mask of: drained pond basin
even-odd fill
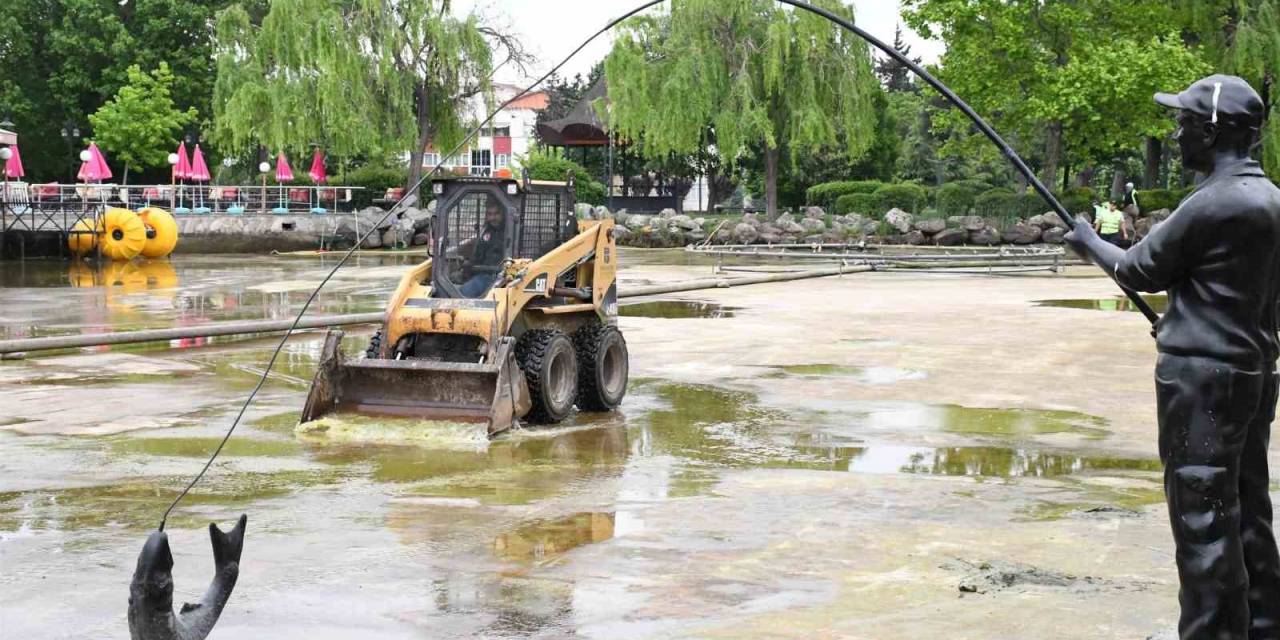
[[[1154,352],[1140,314],[1086,314],[1040,301],[1113,299],[1106,279],[1079,276],[997,278],[879,273],[693,293],[624,303],[618,321],[630,345],[632,381],[622,408],[613,414],[576,414],[557,428],[514,431],[491,441],[474,426],[343,417],[301,431],[296,424],[319,354],[322,332],[304,332],[290,340],[263,392],[207,477],[173,513],[167,528],[175,557],[175,602],[199,599],[212,568],[206,525],[250,515],[240,581],[213,637],[328,638],[922,638],[1134,638],[1166,632],[1176,619],[1176,582],[1162,502],[1150,378]],[[59,353],[0,363],[0,637],[115,638],[126,636],[125,604],[136,555],[166,506],[203,464],[266,364],[273,338],[189,341]],[[0,338],[182,326],[229,319],[290,317],[330,265],[324,258],[205,256],[107,271],[54,261],[0,264]],[[353,313],[379,310],[410,259],[362,256],[326,289],[313,313]],[[630,251],[621,256],[620,286],[706,277],[711,269],[678,253]],[[348,331],[348,352],[362,350],[370,327]]]

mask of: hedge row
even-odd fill
[[[897,208],[910,212],[919,212],[928,206],[929,192],[923,187],[913,183],[900,183],[896,184],[882,184],[871,193],[851,193],[839,196],[834,203],[834,213],[841,215],[853,213],[877,217],[891,209]]]
[[[1169,190],[1162,189],[1144,190],[1139,190],[1137,196],[1138,202],[1141,208],[1145,212],[1155,211],[1161,209],[1175,209],[1195,188],[1190,187],[1185,189]]]
[[[856,194],[872,194],[884,184],[877,181],[842,181],[818,184],[806,190],[806,201],[809,205],[829,208],[835,205],[836,201],[842,196]]]
[[[937,188],[930,188],[911,183],[883,183],[875,181],[851,181],[823,183],[809,188],[806,192],[807,203],[812,206],[821,206],[839,215],[851,213],[878,216],[895,207],[921,215],[927,208],[931,214],[942,217],[973,214],[1005,220],[1023,219],[1049,211],[1051,207],[1034,191],[1018,194],[1003,188],[992,188],[990,184],[979,180],[961,180],[947,183]],[[1138,197],[1142,210],[1174,209],[1193,189],[1175,190],[1139,190]],[[1075,187],[1053,194],[1070,213],[1088,213],[1100,196],[1090,187]]]

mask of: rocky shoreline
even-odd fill
[[[622,228],[618,237],[619,245],[642,247],[678,247],[704,242],[710,237],[711,244],[767,245],[865,242],[879,244],[950,246],[971,245],[980,246],[1046,244],[1063,244],[1066,227],[1055,213],[1050,212],[1003,225],[995,219],[974,215],[939,218],[918,218],[900,209],[891,209],[878,220],[857,214],[841,216],[827,214],[821,207],[809,207],[800,215],[787,212],[770,221],[755,213],[744,214],[740,220],[722,224],[723,218],[694,218],[668,209],[657,215],[628,214],[625,210],[612,215],[602,206],[579,211],[592,217],[612,216]],[[1145,236],[1154,225],[1170,215],[1169,209],[1162,209],[1129,221],[1137,239]]]
[[[809,207],[799,214],[787,212],[770,221],[760,214],[747,213],[739,218],[720,216],[693,217],[668,209],[654,215],[613,212],[604,207],[579,204],[575,213],[581,219],[613,218],[617,223],[619,245],[646,248],[677,248],[699,243],[752,245],[857,243],[945,246],[974,246],[1062,244],[1067,227],[1051,212],[1010,223],[978,215],[921,218],[896,208],[877,218],[857,214],[831,215],[819,207]],[[181,253],[255,253],[348,248],[375,223],[379,231],[366,238],[362,249],[421,246],[429,242],[430,219],[434,214],[434,202],[423,208],[410,208],[397,218],[384,221],[385,211],[374,206],[348,214],[303,215],[178,215]],[[1146,235],[1152,227],[1171,213],[1163,209],[1129,220],[1137,239]]]

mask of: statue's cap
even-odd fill
[[[1179,94],[1157,93],[1154,100],[1159,104],[1168,107],[1193,112],[1215,122],[1220,118],[1227,118],[1239,124],[1257,126],[1263,120],[1265,109],[1263,101],[1257,92],[1243,79],[1235,76],[1221,75],[1213,75],[1197,81]]]

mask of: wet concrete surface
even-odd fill
[[[214,637],[308,638],[1133,638],[1168,630],[1176,616],[1176,581],[1160,491],[1150,381],[1152,349],[1139,316],[1036,306],[1047,295],[1096,300],[1112,293],[1101,278],[957,278],[903,274],[864,275],[666,297],[649,312],[620,318],[632,356],[632,382],[625,404],[614,414],[577,414],[555,429],[514,431],[491,442],[473,427],[340,417],[321,431],[298,431],[297,418],[319,350],[319,332],[294,337],[256,405],[221,457],[169,520],[177,600],[199,598],[213,564],[204,525],[250,514],[240,583]],[[126,635],[125,600],[135,556],[160,514],[215,446],[275,343],[263,339],[93,350],[0,364],[0,637],[111,638]],[[177,281],[163,287],[72,286],[66,266],[5,276],[0,287],[1,331],[70,332],[288,314],[322,273],[320,260],[226,257],[176,258]],[[330,313],[375,309],[395,284],[401,265],[372,259],[345,272],[323,302]],[[625,252],[621,285],[705,276],[709,269],[667,252]],[[348,335],[351,352],[365,343],[367,330]]]
[[[1092,299],[1068,299],[1046,300],[1037,303],[1041,306],[1056,307],[1072,309],[1112,311],[1126,311],[1137,312],[1141,311],[1128,298],[1122,295]],[[1158,313],[1164,313],[1167,309],[1169,303],[1166,295],[1143,295],[1143,299]]]

